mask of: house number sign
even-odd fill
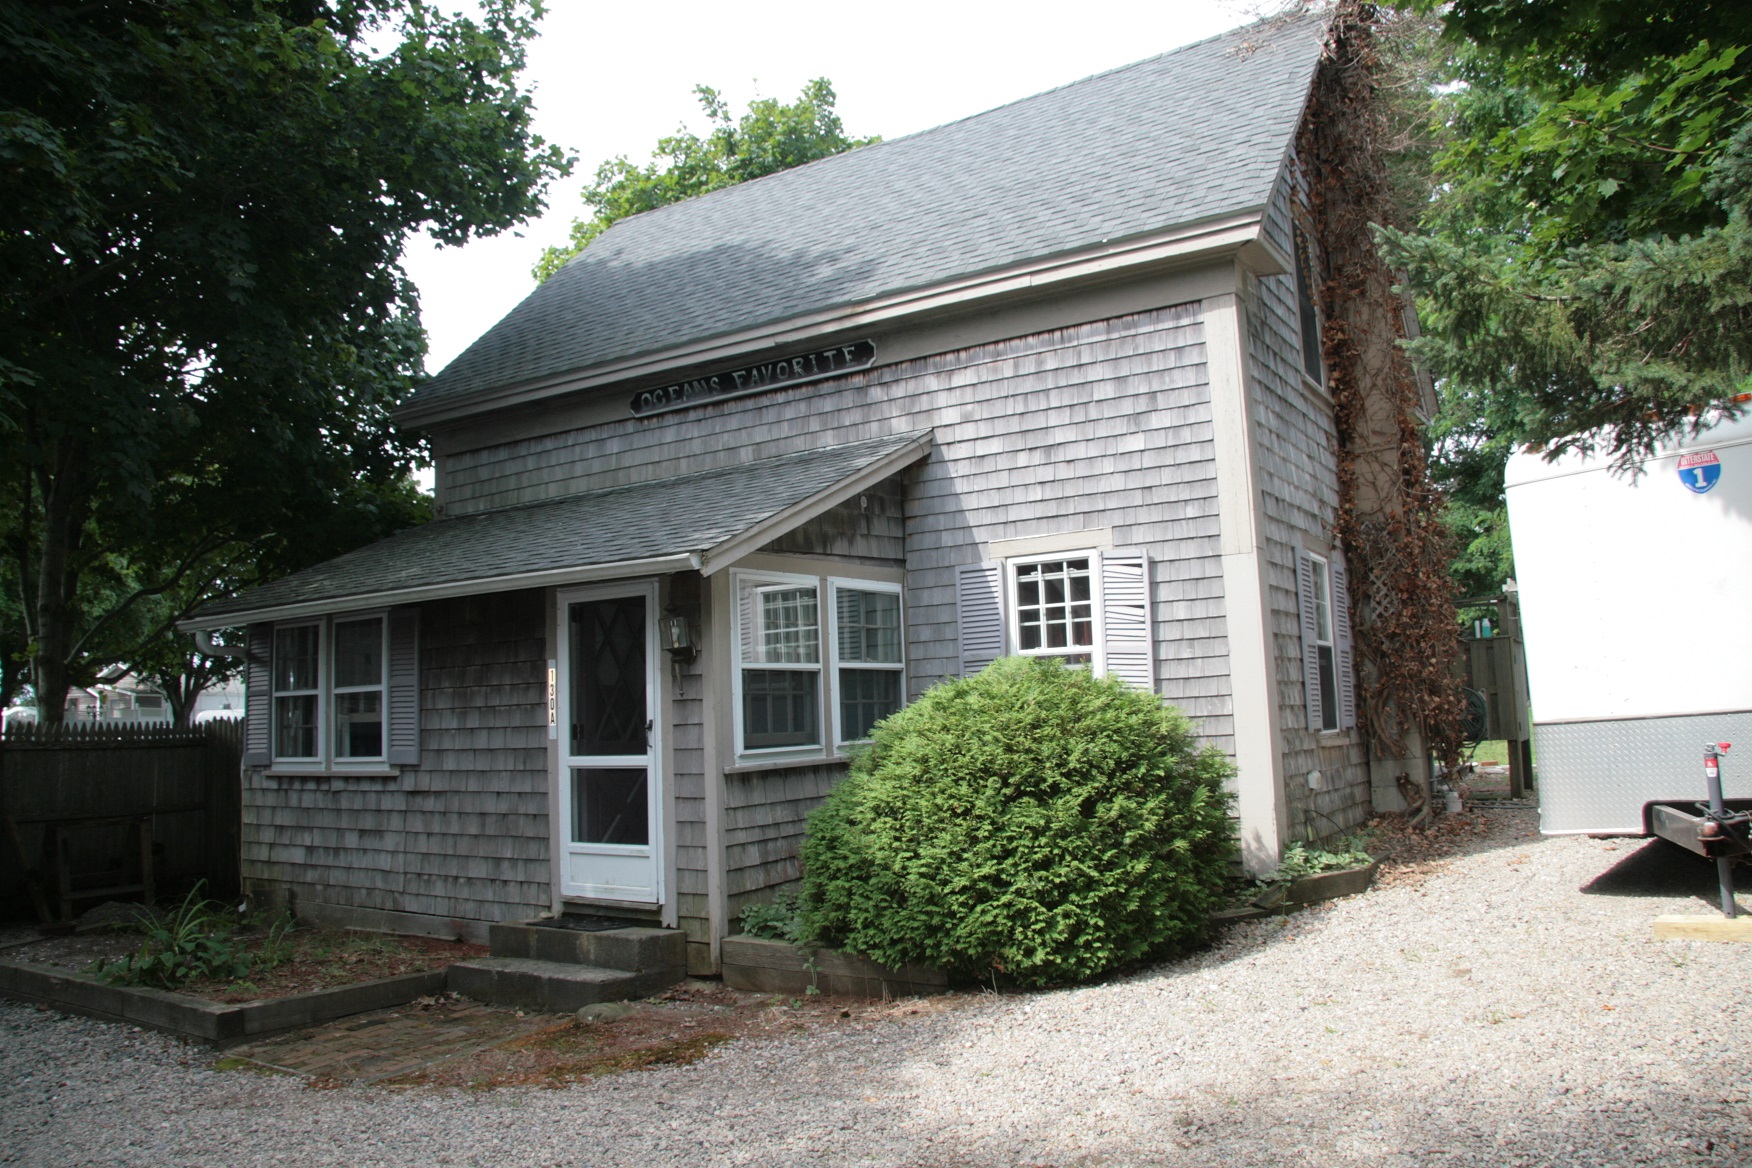
[[[631,413],[640,417],[809,382],[869,368],[875,361],[875,346],[872,340],[863,340],[739,368],[707,374],[697,378],[641,391],[631,399]]]

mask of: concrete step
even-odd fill
[[[687,963],[686,935],[681,930],[643,927],[629,927],[595,931],[584,931],[531,923],[507,922],[489,926],[489,952],[495,957],[513,957],[647,973],[675,974],[664,986],[684,977]]]
[[[569,1013],[589,1004],[645,998],[681,980],[684,972],[654,971],[637,972],[596,966],[518,957],[492,956],[455,963],[448,968],[447,989],[479,1001],[550,1013]]]

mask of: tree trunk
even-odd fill
[[[53,476],[44,483],[44,520],[38,571],[36,606],[36,644],[32,665],[39,720],[47,725],[60,725],[64,720],[64,701],[70,685],[69,658],[74,638],[71,601],[77,591],[78,575],[73,563],[84,527],[87,494],[83,442],[71,438],[62,443],[55,459]]]

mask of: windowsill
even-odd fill
[[[398,778],[401,773],[401,768],[385,764],[377,766],[343,767],[314,766],[306,768],[290,768],[277,763],[262,771],[264,777],[281,779],[342,778]]]
[[[743,761],[722,769],[725,776],[830,765],[844,764],[850,761],[848,756],[833,754],[817,754],[804,757],[791,756],[767,760]]]

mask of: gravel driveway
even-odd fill
[[[1277,1165],[1752,1165],[1745,998],[1752,985],[1752,946],[1651,939],[1656,913],[1709,910],[1711,871],[1660,844],[1538,838],[1531,811],[1491,810],[1467,852],[1366,895],[1297,916],[1235,927],[1209,952],[1126,980],[1075,991],[985,998],[964,1009],[813,1034],[791,1043],[733,1046],[695,1066],[622,1075],[563,1090],[439,1091],[310,1090],[297,1080],[210,1071],[211,1054],[124,1028],[0,1004],[0,1161],[36,1165],[723,1165]]]

